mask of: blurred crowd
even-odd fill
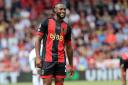
[[[45,19],[45,18],[50,16],[52,12],[51,8],[55,5],[54,4],[61,1],[62,2],[68,7],[66,16],[65,21],[72,25],[72,40],[74,52],[74,68],[81,71],[86,69],[99,68],[119,68],[119,61],[118,57],[120,56],[122,52],[127,52],[128,50],[127,45],[128,47],[128,4],[127,0],[0,0],[0,68],[0,72],[30,72],[30,69],[28,61],[28,56],[31,49],[34,48],[35,32],[36,28],[35,25],[37,25]]]

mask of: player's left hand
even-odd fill
[[[41,61],[42,60],[38,57],[37,56],[35,60],[36,68],[41,68],[42,66]]]
[[[69,67],[70,77],[72,77],[74,73],[74,71],[73,66],[71,66]]]

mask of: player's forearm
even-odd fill
[[[36,57],[40,57],[40,51],[41,39],[39,36],[36,36],[35,46],[36,56]]]
[[[67,55],[70,66],[73,66],[73,50],[71,46],[68,46],[66,47]]]

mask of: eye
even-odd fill
[[[60,10],[64,10],[65,12],[66,8],[60,8]]]

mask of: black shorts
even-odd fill
[[[120,64],[121,68],[127,69],[128,67],[128,60],[126,60],[120,59]]]
[[[51,62],[44,62],[46,61],[43,62],[42,71],[41,78],[53,78],[51,77],[58,78],[65,78],[66,76],[66,72],[65,63]]]

